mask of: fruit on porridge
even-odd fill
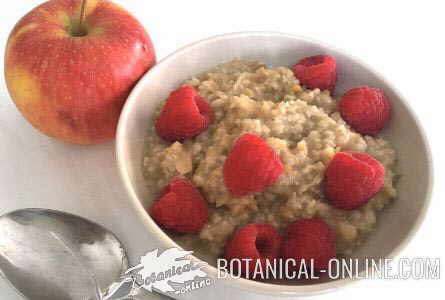
[[[246,277],[254,276],[255,265],[256,265],[258,259],[265,270],[267,262],[279,258],[281,246],[281,236],[275,227],[269,224],[248,224],[243,227],[234,233],[228,241],[226,245],[224,255],[227,260],[238,259],[234,267],[236,269],[240,268],[242,274]],[[237,265],[241,263],[241,267]]]
[[[328,90],[332,93],[335,89],[336,79],[337,81],[336,63],[335,59],[329,55],[317,55],[304,58],[297,63],[293,67],[293,71],[295,75],[299,80],[301,84],[305,86],[306,88],[313,89],[317,88],[321,90]]]
[[[217,257],[238,258],[248,257],[264,260],[280,257],[290,257],[295,259],[314,258],[318,269],[325,267],[327,259],[336,256],[349,256],[375,228],[378,213],[396,197],[396,153],[390,143],[378,134],[388,122],[390,113],[389,102],[382,91],[368,87],[346,93],[338,102],[330,93],[335,90],[336,74],[335,58],[326,55],[303,59],[291,68],[283,67],[271,68],[257,62],[237,59],[223,64],[188,80],[162,103],[151,122],[143,163],[143,170],[149,189],[156,200],[150,212],[155,221],[186,249],[193,249],[196,255],[213,263]],[[316,243],[318,249],[308,248],[308,244]]]
[[[390,118],[390,105],[389,101],[382,90],[365,86],[349,90],[341,99],[339,103],[339,110],[343,119],[356,131],[362,134],[374,136],[378,134],[386,125]]]
[[[175,177],[171,181],[160,193],[152,207],[150,213],[154,220],[160,224],[165,228],[173,230],[182,233],[198,233],[207,220],[208,216],[208,209],[207,204],[197,188],[187,179],[179,177]]]
[[[238,138],[226,159],[223,166],[223,173],[225,185],[232,195],[240,197],[255,193],[262,192],[268,187],[275,183],[281,174],[283,173],[284,167],[280,159],[274,149],[269,146],[262,138],[253,134],[247,133]]]
[[[335,235],[331,228],[323,221],[317,218],[312,218],[308,219],[300,219],[289,225],[284,233],[283,242],[281,246],[281,254],[282,258],[287,259],[291,258],[296,260],[296,266],[300,266],[300,261],[304,259],[307,262],[313,260],[314,269],[317,271],[328,269],[329,260],[335,258],[336,253],[335,244]]]
[[[331,161],[328,166],[325,173],[325,196],[329,203],[336,208],[348,210],[360,208],[365,204],[376,194],[380,191],[384,184],[385,169],[382,164],[367,153],[353,152],[338,152]]]
[[[213,110],[209,105],[197,92],[193,87],[187,86],[183,86],[173,92],[167,100],[155,125],[157,134],[166,141],[174,142],[192,138],[203,132],[209,125],[213,119]]]

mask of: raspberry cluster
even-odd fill
[[[239,267],[245,276],[251,275],[258,260],[264,267],[267,261],[292,258],[297,262],[314,260],[314,270],[319,271],[326,269],[330,260],[336,256],[336,244],[334,232],[325,221],[317,218],[295,220],[281,233],[270,224],[248,224],[238,229],[226,243],[224,255],[227,260],[239,259],[242,263]],[[338,151],[325,170],[324,191],[325,199],[333,206],[339,209],[348,210],[359,209],[381,190],[384,184],[385,170],[383,165],[369,154],[358,152]],[[223,170],[224,183],[228,191],[235,197],[242,197],[262,192],[278,181],[285,168],[278,154],[262,137],[251,133],[245,133],[236,140],[224,163]],[[207,221],[209,212],[207,202],[196,186],[186,178],[176,176],[161,192],[150,210],[150,214],[160,226],[179,233],[198,234]],[[183,141],[194,138],[206,130],[214,119],[213,108],[204,100],[192,86],[182,86],[170,94],[155,125],[158,135],[167,142]],[[391,109],[389,100],[381,89],[364,86],[348,90],[338,102],[338,110],[345,121],[352,129],[362,134],[376,136],[386,126],[390,119]],[[335,59],[329,55],[317,55],[304,58],[291,67],[296,77],[306,88],[326,90],[334,93],[337,80],[337,67]],[[242,261],[247,258],[252,260],[248,263]]]

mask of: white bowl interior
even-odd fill
[[[170,247],[175,245],[162,231],[158,230],[150,218],[136,202],[141,202],[143,207],[149,207],[153,196],[145,187],[141,166],[144,143],[154,110],[158,105],[171,91],[179,86],[184,80],[209,69],[220,63],[239,58],[258,60],[270,66],[289,66],[302,57],[324,53],[329,53],[337,59],[339,74],[336,96],[340,95],[348,89],[362,85],[368,85],[383,88],[391,100],[393,111],[391,123],[384,133],[385,137],[390,140],[398,152],[399,170],[402,175],[398,184],[399,196],[393,204],[378,215],[378,228],[355,254],[358,257],[389,257],[395,255],[409,239],[422,219],[427,206],[431,184],[431,165],[428,147],[418,123],[410,109],[394,88],[385,80],[362,63],[339,51],[316,42],[290,35],[264,32],[223,35],[196,43],[179,50],[162,61],[143,78],[129,97],[121,117],[118,132],[117,148],[118,160],[123,179],[132,200],[138,207],[141,216],[152,233],[159,235],[159,241]],[[315,290],[328,289],[334,287],[327,282],[318,285]],[[253,283],[258,288],[272,289],[267,284]],[[248,285],[247,280],[240,280],[239,285]]]

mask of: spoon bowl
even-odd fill
[[[123,272],[128,268],[128,261],[126,253],[119,240],[110,232],[99,225],[83,218],[66,213],[52,210],[40,209],[25,209],[12,212],[0,217],[0,273],[23,297],[36,300],[100,299],[101,292],[107,289],[110,284],[118,280]]]

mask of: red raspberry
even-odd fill
[[[252,193],[261,192],[274,183],[282,173],[284,169],[283,165],[275,151],[261,138],[253,134],[243,134],[236,142],[224,163],[223,171],[225,184],[228,190],[235,196],[244,196]]]
[[[244,277],[250,276],[254,273],[257,262],[260,261],[263,272],[265,272],[268,259],[271,264],[273,264],[273,260],[277,258],[280,252],[281,237],[276,229],[272,225],[266,224],[248,224],[233,234],[232,236],[226,244],[224,256],[229,262],[233,259],[239,259],[241,260],[240,265],[234,262],[233,265],[236,267],[232,270],[236,275],[241,269],[241,273]],[[244,261],[242,259],[252,259],[250,262]]]
[[[338,104],[338,109],[340,112],[342,117],[353,129],[361,134],[375,136],[383,129],[390,119],[391,111],[391,107],[388,99],[382,90],[365,86],[352,89],[346,92]]]
[[[334,157],[326,170],[325,177],[325,195],[327,200],[334,206],[341,209],[350,210],[359,208],[364,205],[383,187],[385,172],[384,166],[378,161],[371,156],[365,153],[351,152],[338,152]]]
[[[151,209],[150,214],[159,225],[165,228],[173,230],[180,233],[198,233],[206,222],[208,218],[208,207],[206,202],[196,187],[191,182],[184,178],[180,177],[175,177],[161,192]]]
[[[289,225],[286,230],[281,247],[281,256],[285,259],[295,259],[296,263],[295,270],[299,270],[303,259],[306,267],[311,267],[311,260],[313,260],[315,271],[325,270],[328,266],[330,260],[335,258],[336,252],[335,234],[334,233],[325,222],[317,218],[310,219],[301,219]]]
[[[329,55],[318,55],[304,58],[297,63],[293,67],[293,71],[296,77],[300,82],[303,85],[307,88],[312,89],[318,88],[321,90],[329,90],[332,94],[334,91],[337,77],[336,68],[336,63],[335,58]]]
[[[210,124],[214,118],[214,114],[212,109],[208,103],[203,98],[199,96],[196,90],[190,86],[182,86],[170,94],[155,125],[156,131],[160,137],[169,142],[180,141],[193,138],[203,132]]]

